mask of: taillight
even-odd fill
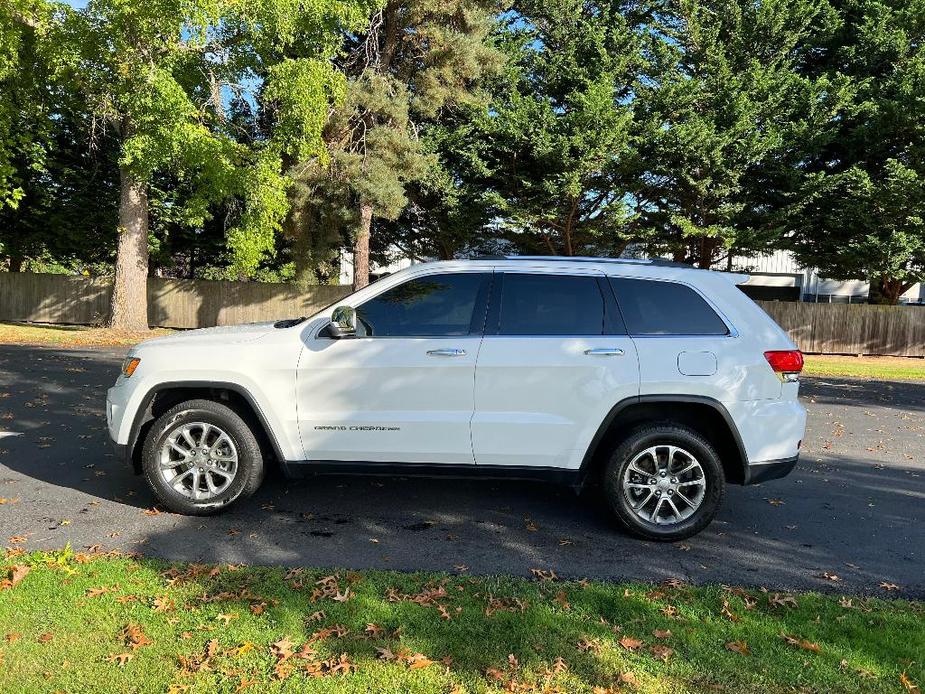
[[[804,365],[803,354],[798,350],[773,350],[764,352],[764,356],[773,370],[779,377],[783,381],[797,381]]]

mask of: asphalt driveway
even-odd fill
[[[189,518],[152,510],[154,501],[145,484],[111,454],[104,416],[105,390],[115,378],[124,350],[75,350],[0,345],[0,544],[28,549],[100,546],[189,561],[394,569],[529,575],[531,568],[553,569],[559,576],[659,580],[674,577],[689,581],[925,598],[925,384],[807,379],[802,387],[810,421],[800,466],[790,477],[755,487],[730,487],[725,505],[710,528],[687,542],[664,546],[635,540],[613,525],[594,493],[577,497],[569,490],[539,483],[324,477],[288,483],[276,475],[244,507],[215,518]],[[887,593],[883,581],[901,587]]]

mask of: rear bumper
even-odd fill
[[[794,468],[798,461],[799,455],[783,459],[751,463],[745,467],[744,484],[748,485],[757,484],[787,476]]]

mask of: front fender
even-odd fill
[[[137,382],[125,401],[120,405],[124,410],[124,415],[111,433],[115,444],[127,456],[131,456],[139,437],[142,427],[149,418],[149,410],[157,394],[174,389],[188,389],[205,391],[226,390],[240,395],[250,406],[263,428],[278,459],[282,461],[301,459],[301,442],[291,434],[296,428],[287,426],[280,416],[279,403],[294,402],[291,396],[282,400],[274,397],[252,379],[239,373],[230,374],[226,372],[203,372],[198,369],[195,374],[174,373],[166,374],[159,372],[156,378],[150,376]],[[113,401],[113,391],[117,391],[119,387],[111,389],[109,400]],[[292,419],[294,424],[295,416],[293,407]]]

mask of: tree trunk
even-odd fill
[[[876,282],[871,284],[870,298],[872,303],[879,304],[895,305],[898,304],[900,296],[914,285],[910,283],[906,283],[901,280],[890,278],[886,276],[881,276]]]
[[[371,225],[373,210],[372,205],[365,203],[361,203],[360,210],[360,223],[353,250],[353,291],[361,289],[369,285],[369,250]]]
[[[24,256],[14,253],[9,256],[9,272],[21,272],[24,261]]]
[[[120,167],[119,235],[109,327],[139,331],[148,330],[147,298],[148,250],[148,204],[146,188],[125,169]]]

